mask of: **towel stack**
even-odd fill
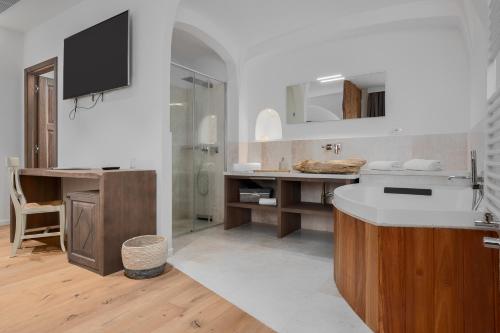
[[[368,163],[367,168],[371,170],[394,171],[402,170],[423,171],[438,171],[442,170],[441,161],[437,160],[413,159],[404,163],[404,164],[400,161],[375,161]]]
[[[261,168],[261,163],[235,163],[237,164],[233,164],[233,171],[236,172],[253,172],[256,170],[260,170]]]
[[[374,162],[370,162],[367,166],[368,169],[373,170],[381,170],[385,171],[396,170],[402,170],[402,163],[399,161],[372,161]]]
[[[276,198],[260,198],[259,201],[259,205],[274,206],[278,205],[277,204],[277,202]]]
[[[403,165],[404,169],[408,170],[425,171],[437,171],[442,170],[441,161],[437,160],[414,159],[413,159],[409,161],[408,161]]]

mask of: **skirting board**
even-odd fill
[[[8,219],[0,219],[0,226],[10,225],[8,224],[10,224],[10,220]]]

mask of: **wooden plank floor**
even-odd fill
[[[57,246],[57,240],[43,244],[36,241],[25,242],[25,247],[16,258],[9,258],[8,227],[0,227],[0,332],[12,333],[29,332],[208,332],[273,332],[269,328],[178,270],[174,269],[160,277],[151,280],[139,281],[127,279],[121,272],[105,277],[100,276],[68,263],[65,255],[61,253]]]

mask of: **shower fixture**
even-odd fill
[[[197,78],[192,78],[194,77],[191,76],[183,78],[183,80],[189,82],[189,83],[193,83],[193,81],[195,85],[198,85],[207,88],[213,88],[213,84],[211,82],[202,80]]]

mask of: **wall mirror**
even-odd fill
[[[345,76],[338,74],[320,77],[314,81],[290,86],[287,87],[287,124],[296,124],[310,122],[321,122],[363,118],[381,117],[385,117],[385,100],[386,74],[383,72],[352,76]]]

